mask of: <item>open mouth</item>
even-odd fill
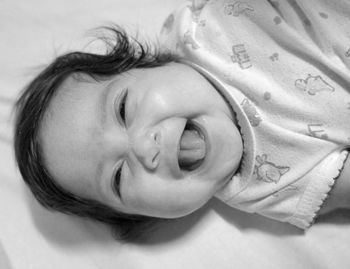
[[[178,161],[180,169],[186,171],[193,171],[199,168],[203,162],[205,158],[206,154],[206,147],[205,138],[200,128],[192,121],[188,120],[186,123],[185,127],[180,139],[178,155]]]

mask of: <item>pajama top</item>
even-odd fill
[[[248,0],[242,1],[228,0],[188,1],[166,19],[161,32],[161,45],[164,50],[168,50],[182,58],[184,63],[190,65],[212,82],[215,87],[228,101],[237,120],[244,146],[244,151],[239,171],[216,196],[227,204],[244,211],[257,213],[279,221],[288,222],[304,229],[310,226],[331,189],[342,168],[347,157],[350,140],[350,1],[304,0],[269,1],[265,0]]]

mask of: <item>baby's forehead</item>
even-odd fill
[[[72,104],[78,102],[82,100],[85,95],[91,94],[92,91],[101,92],[105,84],[109,83],[110,79],[98,80],[93,78],[87,74],[81,73],[73,73],[66,78],[58,87],[51,101],[50,100],[49,108],[53,108],[56,105],[63,102],[65,103],[68,102]]]
[[[91,104],[98,98],[98,92],[101,92],[103,84],[95,80],[89,76],[85,74],[72,74],[63,81],[57,88],[54,94],[48,104],[43,118],[42,127],[46,126],[47,121],[53,121],[57,116],[65,114],[66,115],[70,115],[70,113],[76,113],[79,107],[83,108],[87,100],[90,100]]]
[[[73,73],[66,78],[58,88],[57,91],[58,95],[61,94],[67,94],[71,93],[72,95],[78,90],[80,90],[88,85],[95,85],[101,83],[95,79],[87,74],[83,73]]]
[[[67,164],[65,159],[60,159],[59,157],[51,156],[53,151],[56,155],[67,156],[76,156],[76,159],[81,158],[85,160],[82,156],[87,156],[86,152],[91,146],[92,137],[98,132],[94,130],[100,130],[99,126],[98,101],[104,88],[105,82],[99,82],[88,76],[70,76],[63,82],[57,90],[56,94],[52,99],[45,113],[40,127],[39,136],[43,150],[44,158],[51,169],[61,167],[61,161]],[[58,178],[64,178],[63,174],[58,175],[51,171]]]
[[[76,72],[69,75],[59,86],[57,92],[59,94],[73,94],[78,91],[82,90],[86,87],[90,88],[96,86],[101,86],[97,88],[104,87],[109,84],[115,84],[121,81],[126,78],[131,78],[136,79],[134,75],[135,71],[133,68],[132,70],[124,71],[120,73],[108,76],[98,76],[94,77],[88,74],[80,72]]]

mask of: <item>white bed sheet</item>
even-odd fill
[[[148,33],[151,38],[159,31],[162,21],[183,0],[101,0],[97,1],[41,0],[24,1],[16,0],[1,0],[0,5],[0,160],[0,267],[16,269],[77,268],[91,269],[126,268],[169,268],[200,269],[223,268],[350,268],[350,213],[340,212],[326,217],[305,233],[287,224],[278,223],[261,217],[236,211],[215,200],[211,201],[205,208],[187,217],[162,226],[159,232],[148,240],[137,243],[121,244],[112,238],[107,228],[102,225],[81,219],[50,212],[41,208],[26,189],[15,166],[12,149],[12,126],[11,111],[12,105],[20,89],[31,79],[41,66],[46,64],[56,55],[75,48],[80,50],[89,40],[83,37],[87,30],[111,21],[124,25],[130,25],[129,30],[139,28],[142,34]]]

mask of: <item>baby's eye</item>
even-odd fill
[[[121,177],[122,171],[122,166],[120,166],[117,171],[114,178],[113,187],[118,196],[121,197],[120,188]]]
[[[119,105],[119,113],[120,117],[124,123],[125,124],[126,115],[125,114],[126,111],[125,110],[126,102],[128,93],[128,89],[127,88],[124,92],[122,99]]]

